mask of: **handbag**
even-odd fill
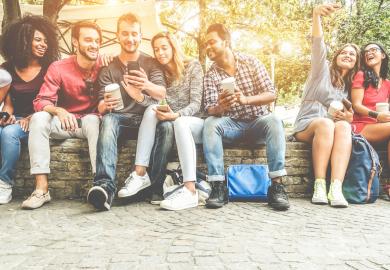
[[[228,191],[229,200],[256,200],[263,201],[267,200],[268,187],[271,185],[271,180],[268,174],[268,165],[244,164],[239,165],[232,165],[228,167],[226,179],[227,179]]]
[[[183,176],[181,168],[179,163],[175,162],[171,162],[167,164],[167,174],[163,184],[163,195],[164,199],[166,199],[173,194],[179,189],[183,188]],[[199,205],[205,205],[206,201],[209,197],[211,192],[211,188],[210,184],[206,180],[206,175],[200,171],[196,170],[196,178],[195,187],[198,192],[198,201]]]

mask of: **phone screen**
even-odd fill
[[[128,61],[127,64],[127,74],[129,74],[131,70],[140,70],[140,67],[138,62],[136,61]]]

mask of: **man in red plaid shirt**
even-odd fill
[[[265,142],[269,169],[269,175],[272,180],[272,184],[268,190],[268,204],[276,210],[287,210],[289,206],[288,198],[282,183],[282,177],[287,174],[284,168],[285,158],[285,139],[282,121],[270,112],[269,105],[276,100],[276,91],[263,64],[254,57],[233,51],[230,44],[230,34],[223,24],[213,24],[207,29],[206,42],[207,57],[214,62],[207,72],[204,78],[204,102],[205,110],[210,116],[205,121],[203,133],[203,145],[208,171],[208,179],[212,187],[212,191],[206,205],[210,208],[218,208],[227,203],[227,188],[225,183],[223,153],[223,142],[233,143],[242,142],[253,144]],[[235,89],[234,93],[221,88],[221,81],[229,77],[235,77]]]

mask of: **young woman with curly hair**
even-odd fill
[[[12,81],[9,87],[0,88],[0,98],[3,97],[0,101],[4,101],[3,112],[7,112],[9,115],[8,119],[4,118],[0,120],[0,133],[2,166],[0,170],[0,204],[8,203],[12,198],[12,187],[14,183],[15,171],[15,167],[20,155],[20,140],[26,140],[28,134],[30,118],[34,111],[32,102],[39,91],[44,79],[48,67],[51,63],[59,58],[59,54],[56,27],[43,16],[27,15],[22,18],[14,22],[7,26],[2,37],[1,51],[2,55],[6,62],[2,64],[3,73],[7,71],[12,76]]]

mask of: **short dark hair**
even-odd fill
[[[207,29],[206,34],[208,34],[212,32],[216,32],[221,39],[227,41],[230,48],[231,40],[231,36],[229,31],[223,24],[219,23],[217,23],[210,25]]]
[[[136,23],[138,23],[140,27],[140,33],[141,31],[141,22],[139,18],[134,14],[130,12],[125,14],[124,14],[120,16],[117,22],[117,32],[119,32],[119,26],[122,21],[125,21],[131,24]]]
[[[96,23],[92,21],[80,21],[76,23],[72,26],[71,35],[71,37],[77,40],[79,40],[80,33],[80,29],[83,28],[89,28],[94,29],[98,32],[100,40],[100,44],[102,41],[102,31],[99,25]]]
[[[32,55],[32,51],[31,49],[35,31],[41,32],[47,40],[47,50],[43,57],[39,60],[40,64],[43,68],[47,68],[52,62],[58,60],[60,56],[57,35],[57,28],[46,18],[38,15],[26,14],[26,15],[6,26],[2,39],[1,46],[1,53],[4,59],[11,65],[21,69],[27,67]]]

